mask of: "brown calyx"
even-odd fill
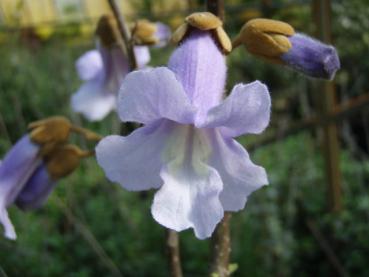
[[[183,24],[173,33],[171,41],[176,44],[178,44],[192,31],[190,30],[196,29],[204,31],[210,31],[213,35],[214,38],[220,47],[224,54],[229,54],[232,49],[232,44],[227,34],[222,27],[223,23],[218,17],[211,13],[207,12],[198,12],[192,14],[185,18],[185,23]]]

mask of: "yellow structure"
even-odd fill
[[[72,22],[79,23],[89,23],[83,24],[82,29],[90,29],[94,26],[93,22],[97,21],[100,16],[111,12],[109,7],[108,0],[0,0],[0,27],[11,27],[24,28],[33,27],[37,30],[44,30],[49,29],[52,33],[53,26]],[[182,0],[116,0],[123,14],[130,18],[134,17],[135,11],[140,11],[149,8],[152,13],[165,13],[170,14],[170,12],[179,10],[186,11],[188,3],[188,1]]]
[[[110,11],[107,0],[0,0],[0,24],[7,26],[26,27],[36,26],[44,24],[61,24],[71,22],[79,22],[88,19],[96,19],[103,14],[109,13]],[[128,14],[133,12],[128,0],[118,0],[121,10]]]

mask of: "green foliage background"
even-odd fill
[[[234,215],[232,221],[232,261],[240,267],[233,276],[337,276],[337,272],[331,264],[322,244],[312,233],[311,226],[315,227],[323,237],[344,270],[351,275],[368,277],[369,229],[369,162],[367,153],[353,149],[341,138],[343,147],[340,158],[342,172],[344,209],[339,213],[328,212],[325,170],[320,143],[320,133],[306,131],[268,146],[263,147],[251,153],[253,161],[265,167],[269,175],[270,185],[254,193],[250,198],[245,210]],[[128,192],[107,181],[94,159],[87,159],[75,173],[59,182],[57,188],[43,208],[35,212],[25,213],[13,207],[9,210],[19,237],[15,243],[0,237],[0,275],[9,276],[115,276],[121,274],[125,276],[168,276],[164,239],[164,229],[151,218],[150,209],[153,192],[143,194]],[[0,158],[25,133],[28,122],[57,114],[68,116],[74,121],[104,135],[118,132],[119,123],[114,113],[100,123],[89,123],[70,111],[69,97],[81,84],[74,69],[74,61],[85,51],[94,47],[93,40],[80,40],[74,31],[72,36],[58,35],[34,48],[21,42],[18,34],[8,34],[8,41],[0,46]],[[365,0],[346,1],[333,1],[333,37],[342,61],[342,68],[336,79],[339,97],[343,99],[368,91],[369,53],[369,11]],[[229,58],[229,89],[237,82],[248,82],[258,78],[268,84],[271,90],[274,104],[272,125],[268,132],[279,129],[283,122],[290,123],[310,113],[302,108],[303,95],[319,99],[319,92],[315,91],[316,81],[256,59],[239,48]],[[190,230],[181,233],[181,247],[185,276],[205,276],[209,270],[210,241],[198,241]],[[313,34],[314,30],[310,17],[308,1],[301,5],[289,5],[292,1],[275,1],[277,8],[268,11],[271,17],[291,22],[302,32]],[[163,65],[173,48],[152,49],[153,59],[151,65]],[[232,34],[236,33],[242,23],[232,16],[233,10],[228,8],[226,29]],[[240,141],[247,145],[261,137],[241,137]],[[74,137],[75,142],[89,148],[94,147]],[[364,114],[358,114],[351,121],[361,121]],[[258,1],[247,1],[256,5]],[[287,8],[278,8],[283,4]]]

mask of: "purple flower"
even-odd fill
[[[8,216],[7,207],[11,205],[25,186],[29,179],[40,164],[40,160],[38,154],[40,147],[31,141],[28,135],[21,138],[10,150],[5,157],[0,166],[0,222],[4,227],[6,237],[10,239],[16,239],[16,234],[13,226]]]
[[[71,100],[72,109],[76,112],[81,113],[90,121],[97,121],[102,119],[116,107],[116,92],[118,91],[121,82],[128,72],[128,60],[119,47],[114,47],[108,48],[100,45],[99,50],[88,51],[77,60],[76,65],[77,70],[81,79],[86,81],[72,97]],[[148,49],[138,51],[137,60],[139,65],[143,66],[149,61],[150,57],[148,53]]]
[[[102,19],[101,23],[104,28],[97,31],[99,37],[98,50],[91,50],[87,52],[78,59],[76,63],[76,67],[78,74],[82,80],[86,81],[71,98],[71,105],[73,110],[84,115],[89,121],[97,121],[101,120],[116,108],[116,100],[120,85],[122,81],[129,71],[128,58],[122,51],[117,42],[115,37],[111,38],[112,29],[106,29],[107,19]],[[158,22],[155,24],[149,23],[155,31],[152,35],[159,47],[164,46],[170,35],[170,28],[164,24]],[[134,51],[138,68],[141,69],[147,66],[151,58],[148,46],[143,45],[139,46],[134,46]]]
[[[336,72],[340,67],[340,61],[337,52],[333,46],[327,45],[320,42],[303,34],[296,33],[288,38],[292,46],[289,51],[281,55],[281,60],[285,62],[290,67],[311,77],[322,78],[332,80]]]
[[[234,87],[229,97],[222,101],[226,76],[225,58],[214,41],[210,32],[193,29],[189,35],[171,57],[168,67],[162,67],[137,71],[128,74],[123,83],[119,93],[118,110],[121,120],[138,122],[145,125],[128,136],[124,137],[114,135],[104,138],[96,148],[97,161],[111,181],[120,183],[126,190],[136,191],[152,189],[159,189],[154,198],[152,212],[154,219],[164,226],[177,231],[193,228],[197,237],[201,239],[209,237],[217,224],[222,218],[225,211],[237,211],[243,209],[249,195],[255,190],[268,183],[266,172],[263,168],[252,163],[247,152],[234,138],[241,135],[251,133],[256,134],[262,132],[269,123],[270,111],[270,97],[267,87],[258,81],[245,85],[240,83]]]

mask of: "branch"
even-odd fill
[[[118,6],[115,0],[108,0],[110,6],[115,18],[117,22],[119,32],[126,47],[130,70],[128,71],[134,71],[137,67],[137,63],[133,47],[133,43],[131,39],[131,35],[126,23],[123,15],[120,11]]]
[[[166,229],[166,243],[169,259],[169,263],[171,274],[172,277],[182,277],[183,275],[181,265],[180,253],[179,242],[179,238],[178,233],[172,230],[168,229]]]
[[[211,276],[226,277],[230,276],[230,268],[229,264],[231,249],[230,226],[231,212],[225,212],[224,217],[217,227],[212,237],[212,246],[213,258],[212,271]]]

